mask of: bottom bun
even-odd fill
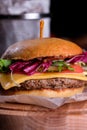
[[[72,96],[76,94],[82,93],[84,89],[84,87],[80,87],[78,88],[67,88],[54,90],[48,89],[36,90],[26,91],[28,90],[20,91],[22,90],[18,91],[16,91],[14,92],[9,90],[6,92],[2,94],[11,95],[22,95],[20,94],[27,95],[40,96],[52,98],[53,96],[53,98],[56,97],[68,97]]]

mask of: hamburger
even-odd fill
[[[87,52],[84,50],[79,46],[77,44],[70,41],[58,38],[40,38],[32,40],[27,40],[23,41],[13,44],[7,48],[7,49],[1,57],[0,62],[0,94],[5,95],[18,95],[23,94],[27,95],[40,96],[53,98],[58,97],[69,97],[79,93],[82,93],[84,89],[87,85],[86,69],[87,63]]]

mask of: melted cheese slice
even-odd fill
[[[36,74],[30,76],[22,74],[13,74],[13,77],[14,81],[12,80],[11,75],[12,74],[0,74],[0,82],[4,90],[7,90],[15,86],[16,86],[15,83],[18,84],[19,84],[27,80],[32,79],[40,79],[55,78],[60,77],[64,78],[68,78],[82,80],[87,81],[87,77],[82,73],[60,73],[55,72],[51,73],[42,73],[38,74],[40,73]]]

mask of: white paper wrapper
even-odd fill
[[[86,91],[80,94],[76,95],[75,95],[71,97],[65,98],[47,98],[38,96],[34,96],[30,95],[32,96],[26,95],[18,95],[8,96],[4,96],[0,95],[0,102],[2,103],[6,102],[15,103],[30,104],[38,105],[41,106],[53,109],[55,109],[67,103],[69,103],[74,102],[87,100],[87,92]]]

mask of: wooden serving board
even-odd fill
[[[54,110],[42,107],[31,105],[18,104],[4,103],[0,103],[0,130],[87,130],[87,101],[81,101],[83,102],[72,103],[66,104]]]

